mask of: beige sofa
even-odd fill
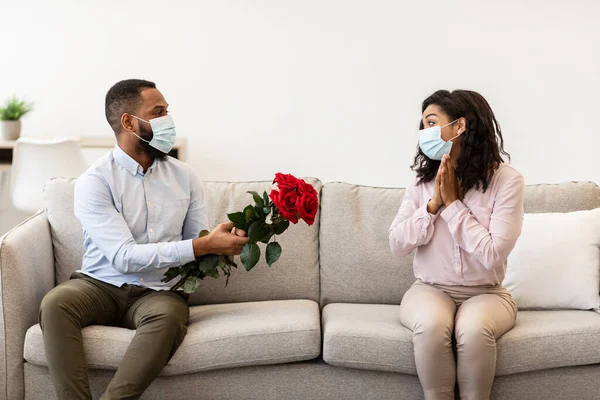
[[[271,268],[261,264],[250,272],[236,270],[227,289],[223,279],[204,281],[198,293],[190,298],[191,313],[189,333],[177,353],[145,394],[144,399],[421,399],[422,393],[415,369],[411,333],[400,324],[398,310],[403,294],[413,282],[412,257],[395,258],[388,249],[387,230],[403,197],[403,189],[376,188],[310,180],[321,193],[321,209],[314,226],[295,225],[280,238],[284,252],[279,262]],[[50,181],[45,190],[47,208],[8,233],[0,243],[0,399],[51,399],[56,398],[46,364],[37,310],[44,295],[79,266],[83,250],[81,228],[73,214],[73,182],[60,179]],[[519,311],[516,327],[497,341],[497,374],[493,391],[493,399],[600,399],[600,315],[591,311]],[[134,331],[115,327],[90,326],[82,331],[93,393],[98,398],[117,367]],[[527,186],[526,212],[562,212],[600,207],[600,189],[593,183]],[[206,183],[205,191],[212,206],[210,219],[213,224],[225,220],[225,214],[249,203],[248,189],[261,191],[271,186],[268,182],[242,183]]]

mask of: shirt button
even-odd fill
[[[151,227],[149,230],[150,233],[153,233],[153,229]]]
[[[143,282],[144,282],[144,278],[140,277],[140,281]]]
[[[152,206],[152,203],[150,202],[146,203],[149,205],[147,206]]]

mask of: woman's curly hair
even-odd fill
[[[466,120],[466,130],[462,134],[461,151],[457,161],[456,175],[464,194],[472,188],[481,189],[485,192],[489,185],[497,167],[504,162],[503,155],[510,160],[510,156],[504,149],[504,142],[500,127],[488,102],[478,92],[463,90],[456,90],[452,92],[444,90],[438,90],[422,102],[422,113],[430,105],[435,104],[453,121],[464,116]],[[417,174],[419,184],[431,181],[436,175],[441,161],[429,159],[418,147],[412,168]],[[420,129],[424,128],[423,121],[421,120]]]

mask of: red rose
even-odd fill
[[[298,218],[297,216],[298,212],[296,206],[298,198],[298,192],[294,189],[285,188],[280,191],[272,190],[270,194],[270,197],[274,204],[282,215],[284,217],[294,224],[298,223]]]
[[[298,179],[293,176],[294,175],[288,174],[277,173],[273,182],[277,184],[279,189],[296,189],[298,186]]]
[[[315,217],[319,207],[318,202],[318,195],[316,191],[312,185],[306,184],[306,192],[302,196],[298,197],[296,205],[298,212],[299,216],[310,226],[314,223]]]

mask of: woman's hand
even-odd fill
[[[440,187],[441,179],[441,166],[436,175],[434,188],[434,192],[432,197],[429,201],[427,205],[427,211],[431,214],[436,214],[439,210],[443,204]]]
[[[454,162],[448,154],[443,156],[440,168],[441,175],[440,184],[440,191],[443,204],[447,206],[460,198],[459,193],[459,185],[456,178],[455,171],[456,167]]]

